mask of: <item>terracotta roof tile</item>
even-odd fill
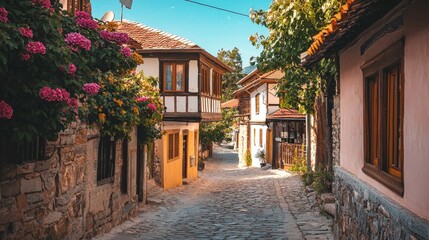
[[[282,108],[268,115],[267,118],[268,120],[281,119],[305,119],[305,115],[300,113],[296,110],[294,109]]]
[[[143,49],[200,49],[200,47],[194,43],[184,38],[156,29],[147,26],[139,23],[127,20],[123,20],[123,22],[119,24],[117,31],[126,33],[134,40],[140,44]]]
[[[239,100],[237,99],[233,99],[228,101],[227,101],[221,104],[221,108],[238,108]]]

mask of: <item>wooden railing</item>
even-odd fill
[[[279,152],[280,155],[284,165],[293,165],[294,163],[294,159],[301,159],[306,157],[306,146],[302,144],[291,144],[283,142],[282,144],[281,142],[281,148]]]

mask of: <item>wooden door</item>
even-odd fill
[[[272,154],[273,150],[272,145],[273,138],[272,137],[272,131],[271,129],[267,129],[266,140],[266,159],[268,163],[272,165]]]

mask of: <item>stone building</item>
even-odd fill
[[[333,157],[335,165],[334,191],[336,198],[335,237],[339,239],[429,239],[429,176],[427,172],[429,165],[428,131],[429,111],[427,104],[429,100],[429,64],[429,2],[425,0],[401,0],[389,1],[379,0],[371,1],[351,0],[346,3],[334,17],[329,25],[314,37],[314,42],[303,58],[303,64],[307,66],[326,57],[338,58],[339,74],[333,111]]]
[[[131,140],[117,143],[101,140],[97,132],[88,130],[85,125],[77,125],[60,134],[56,142],[47,142],[43,151],[39,147],[37,153],[45,152],[42,157],[33,150],[29,152],[21,147],[22,152],[28,152],[23,162],[12,164],[6,164],[2,161],[0,176],[0,239],[65,239],[89,238],[97,234],[107,231],[135,214],[137,209],[136,178],[137,145],[136,138],[136,131],[133,132]],[[109,154],[104,154],[110,146]],[[14,160],[10,154],[8,161]],[[108,163],[111,167],[107,168]]]

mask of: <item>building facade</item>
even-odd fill
[[[118,31],[126,32],[135,42],[136,51],[144,58],[144,63],[137,67],[137,71],[143,71],[145,75],[158,78],[160,83],[159,88],[164,104],[164,113],[162,127],[165,133],[157,143],[158,149],[156,156],[161,161],[161,185],[166,189],[182,185],[184,180],[193,180],[197,178],[198,174],[199,148],[199,123],[216,121],[221,120],[222,75],[231,69],[197,45],[183,38],[134,22],[124,20],[119,26]]]
[[[335,185],[336,205],[335,234],[336,238],[407,239],[429,239],[429,190],[427,186],[429,178],[425,170],[429,167],[427,122],[429,121],[429,111],[427,106],[429,85],[428,79],[429,43],[429,2],[422,0],[414,1],[377,1],[365,3],[361,1],[349,1],[334,18],[330,26],[334,30],[327,34],[319,33],[315,39],[318,43],[312,45],[304,59],[304,64],[310,64],[332,54],[337,54],[339,61],[339,78],[333,118],[334,124],[333,128],[335,168]]]

